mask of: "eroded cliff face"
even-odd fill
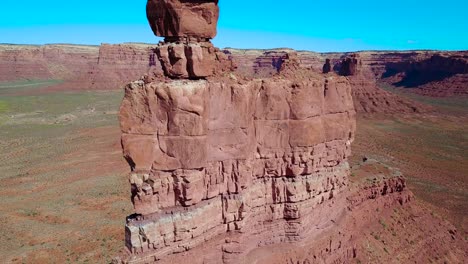
[[[468,77],[468,56],[461,52],[448,55],[443,53],[439,54],[429,54],[423,57],[411,57],[404,61],[391,62],[386,65],[385,70],[380,77],[385,81],[398,87],[415,88],[416,92],[424,95],[445,97],[446,96],[464,96],[468,95],[468,84],[465,82]]]
[[[127,227],[127,247],[135,254],[141,254],[159,258],[168,253],[175,253],[195,247],[210,238],[234,232],[254,241],[257,246],[281,242],[298,240],[314,230],[317,225],[325,224],[328,220],[327,215],[317,219],[313,216],[314,208],[328,206],[338,201],[346,187],[349,168],[347,161],[353,136],[355,123],[350,87],[346,79],[338,77],[309,76],[303,79],[277,77],[269,79],[238,82],[228,79],[221,81],[178,81],[151,83],[137,82],[127,86],[125,98],[121,109],[121,121],[124,134],[122,139],[125,155],[132,167],[132,199],[138,216],[129,220]],[[242,253],[256,247],[247,243]],[[344,207],[342,201],[336,204],[337,211]]]
[[[0,81],[14,81],[20,79],[70,79],[80,74],[82,70],[91,67],[92,62],[98,60],[98,55],[99,47],[92,46],[64,45],[31,46],[21,45],[0,45]]]
[[[317,73],[323,72],[323,66],[327,59],[330,60],[330,67],[333,71],[350,79],[352,87],[355,106],[358,113],[409,113],[431,111],[428,107],[401,97],[380,88],[377,82],[384,82],[399,87],[408,88],[408,91],[430,96],[466,96],[468,92],[468,86],[465,81],[467,77],[466,68],[467,57],[466,52],[447,52],[425,51],[399,52],[369,52],[347,53],[318,53],[302,51],[297,54],[301,66]],[[253,50],[242,51],[229,49],[230,54],[236,61],[240,61],[236,72],[244,75],[265,77],[277,73],[283,56],[292,51],[287,49],[280,49],[271,51]],[[359,64],[357,68],[344,67],[348,72],[342,70],[342,65],[353,65],[354,55],[357,55]]]
[[[401,97],[382,89],[377,85],[377,81],[373,76],[373,71],[371,67],[363,62],[361,55],[357,53],[353,53],[344,57],[339,61],[335,63],[334,69],[339,75],[347,77],[351,85],[354,105],[357,112],[365,114],[366,113],[416,113],[429,111],[430,108],[414,101]]]
[[[378,87],[376,78],[373,67],[368,64],[367,57],[362,57],[360,53],[352,53],[348,54],[336,53],[329,53],[323,54],[308,52],[297,52],[297,59],[299,63],[300,68],[306,69],[314,73],[324,73],[334,75],[338,74],[347,77],[352,87],[352,94],[356,111],[361,114],[376,113],[411,113],[428,111],[428,108],[420,104],[393,94]],[[238,66],[236,73],[246,76],[257,77],[270,77],[278,73],[285,58],[292,53],[296,53],[292,50],[286,49],[280,49],[271,51],[247,51],[229,50],[229,53]]]
[[[61,45],[30,46],[18,45],[0,45],[0,81],[6,82],[26,79],[31,80],[53,79],[63,81],[62,83],[50,88],[64,90],[79,90],[94,89],[98,90],[122,88],[129,82],[139,78],[144,74],[155,73],[162,74],[162,68],[151,45],[139,44],[128,44],[114,45],[104,44],[99,46]]]
[[[132,44],[112,45],[104,44],[100,46],[59,45],[32,46],[14,45],[0,45],[0,81],[12,81],[26,79],[49,79],[62,80],[62,83],[50,88],[58,90],[83,89],[117,89],[145,74],[152,75],[163,75],[163,67],[153,46],[144,44]],[[427,96],[464,96],[468,95],[467,75],[467,56],[465,52],[410,51],[412,52],[358,52],[365,77],[352,84],[357,113],[407,113],[428,111],[425,107],[379,88],[376,82],[387,83],[397,87],[405,88],[409,91]],[[201,54],[206,58],[219,56],[230,57],[233,63],[232,68],[237,65],[236,74],[253,78],[265,78],[277,74],[285,57],[294,51],[289,49],[265,50],[238,50],[230,49],[219,51],[204,37],[197,37],[191,32],[186,32],[185,38],[167,37],[169,45],[159,51],[166,55],[164,60],[173,63],[167,63],[166,74],[173,74],[177,77],[202,78],[212,73],[219,66],[199,61],[199,67],[195,69],[186,67],[195,64],[188,60],[192,53]],[[342,60],[353,54],[345,53],[318,53],[302,51],[297,53],[300,66],[316,73],[322,73],[324,64],[329,58],[331,71],[340,72]],[[216,21],[217,17],[209,15],[204,19],[202,11],[194,23],[201,28],[203,34],[208,36],[215,33],[212,27],[207,21]],[[194,40],[191,47],[180,46],[189,38]],[[184,72],[178,72],[180,67],[184,68]],[[162,29],[168,31],[177,29]],[[213,10],[208,9],[208,14]]]
[[[157,23],[153,27],[154,33],[166,39],[155,48],[166,78],[144,78],[127,86],[120,112],[124,155],[131,168],[130,178],[132,198],[136,214],[127,219],[126,232],[127,255],[121,261],[127,263],[171,262],[170,255],[178,254],[213,243],[214,247],[205,252],[205,259],[196,259],[194,263],[242,263],[249,252],[261,246],[286,242],[299,242],[341,215],[346,207],[346,190],[348,183],[350,146],[355,132],[355,114],[349,81],[345,77],[317,74],[300,68],[296,54],[288,53],[281,58],[277,73],[268,78],[254,79],[237,76],[232,72],[234,66],[226,54],[213,47],[209,40],[212,27],[202,21],[191,29],[174,30],[172,23]],[[218,1],[192,1],[188,4],[167,1],[157,1],[160,8],[172,11],[153,10],[153,1],[149,1],[148,18],[150,22],[169,15],[177,19],[188,10],[199,10],[190,13],[195,23],[206,12],[215,17],[211,12]]]

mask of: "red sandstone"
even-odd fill
[[[350,191],[348,158],[355,128],[355,113],[426,111],[424,107],[377,88],[376,77],[387,82],[419,86],[421,93],[442,96],[465,93],[466,61],[463,56],[420,52],[393,54],[373,53],[345,54],[319,54],[279,50],[246,56],[235,51],[219,51],[208,41],[216,35],[217,1],[155,1],[148,1],[148,18],[155,35],[166,37],[164,42],[155,47],[136,45],[104,45],[100,47],[50,46],[3,50],[0,54],[0,79],[41,77],[67,80],[59,89],[66,89],[71,85],[81,85],[85,88],[113,88],[147,73],[141,80],[127,84],[120,114],[123,153],[131,168],[129,179],[136,214],[128,218],[126,228],[126,252],[119,261],[127,263],[182,263],[188,260],[192,263],[295,263],[347,263],[361,255],[361,250],[356,244],[376,210],[406,206],[413,199],[402,177],[386,178]],[[411,78],[414,72],[439,72],[441,67],[447,78],[432,80]],[[452,228],[441,223],[435,237],[444,240],[454,232]],[[456,87],[447,91],[440,89],[449,81]],[[165,9],[157,9],[154,5],[163,5]],[[452,233],[442,233],[449,227]]]

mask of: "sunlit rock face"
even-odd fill
[[[282,55],[277,73],[268,78],[254,79],[234,75],[229,57],[212,46],[209,39],[215,36],[218,10],[216,1],[148,1],[148,18],[156,35],[167,38],[155,48],[165,76],[157,79],[145,78],[127,85],[120,111],[123,153],[130,166],[131,197],[136,213],[127,219],[126,235],[127,263],[170,262],[170,256],[200,249],[210,242],[215,244],[204,252],[205,258],[190,259],[190,263],[242,263],[242,259],[255,248],[278,243],[301,241],[343,214],[346,209],[345,191],[348,185],[350,147],[355,132],[355,114],[349,81],[344,77],[314,73],[299,66],[298,56],[293,52]]]
[[[128,85],[120,114],[124,154],[132,169],[130,176],[132,199],[137,215],[128,219],[126,241],[129,252],[146,260],[164,259],[166,255],[185,251],[196,247],[211,239],[238,234],[238,238],[222,247],[240,247],[230,253],[217,249],[222,256],[217,263],[230,258],[225,255],[235,254],[234,260],[240,258],[255,247],[275,243],[299,241],[320,225],[325,224],[346,208],[343,193],[347,186],[349,170],[347,160],[354,134],[355,118],[350,86],[344,77],[303,74],[239,81],[228,78],[213,80],[183,80],[147,83],[140,81]],[[316,214],[333,206],[333,212]]]
[[[165,41],[159,44],[156,48],[156,53],[164,71],[165,76],[174,79],[201,79],[214,75],[216,70],[220,71],[223,67],[222,62],[226,61],[226,56],[220,51],[213,46],[210,40],[216,36],[216,29],[219,13],[218,1],[200,0],[149,0],[147,4],[147,17],[150,25],[153,31],[156,36],[164,37]]]
[[[147,17],[150,25],[155,35],[168,38],[184,38],[207,39],[211,39],[215,37],[217,32],[217,24],[219,16],[218,0],[149,0],[147,3]]]

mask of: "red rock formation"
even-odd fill
[[[175,79],[182,78],[199,79],[214,75],[215,70],[220,71],[224,68],[231,69],[226,55],[218,49],[213,46],[210,41],[216,34],[216,27],[219,15],[218,0],[197,0],[193,1],[179,0],[150,0],[147,4],[147,17],[153,31],[156,36],[165,37],[165,42],[159,44],[156,48],[157,55],[162,66],[166,76]]]
[[[388,114],[403,113],[417,113],[430,111],[430,107],[394,94],[378,87],[375,80],[369,79],[362,77],[350,77],[350,81],[352,88],[352,95],[356,111],[363,114],[382,113]]]
[[[153,82],[147,78],[127,85],[120,113],[124,154],[131,168],[130,178],[132,198],[136,214],[128,217],[126,227],[126,253],[116,262],[125,263],[244,263],[273,263],[317,261],[325,263],[347,263],[365,254],[359,246],[361,232],[374,221],[373,211],[406,205],[412,198],[403,178],[398,177],[377,181],[356,190],[350,189],[348,185],[350,145],[353,138],[355,122],[350,83],[364,80],[365,69],[355,69],[356,76],[340,77],[334,74],[321,75],[301,67],[299,54],[290,51],[283,56],[279,72],[269,78],[257,79],[241,78],[235,74],[221,74],[214,72],[213,76],[196,80],[186,78],[160,80]],[[263,246],[269,253],[258,253]],[[284,252],[283,247],[295,249]]]
[[[404,87],[422,94],[433,96],[452,96],[457,95],[459,96],[468,95],[468,84],[464,81],[468,76],[468,57],[464,56],[445,56],[437,54],[428,58],[420,60],[414,59],[410,59],[400,62],[395,62],[386,64],[385,72],[382,74],[382,78],[386,81],[398,87]]]
[[[468,74],[455,74],[448,77],[444,78],[440,80],[433,80],[424,84],[420,85],[416,88],[412,90],[415,93],[427,96],[438,97],[464,97],[468,96]]]
[[[368,76],[368,78],[372,77],[378,81],[388,83],[400,87],[406,87],[408,91],[429,96],[466,96],[468,93],[468,86],[464,80],[467,78],[468,56],[466,51],[454,52],[430,51],[412,51],[408,52],[359,52],[364,67],[373,74]]]
[[[97,63],[99,47],[89,46],[67,45],[25,46],[27,45],[0,45],[0,81],[14,81],[20,79],[71,79],[79,75],[84,71],[91,68],[93,63]]]
[[[337,70],[341,76],[354,76],[359,75],[360,71],[362,67],[362,62],[360,58],[359,54],[351,54],[345,58],[338,64],[334,66],[338,69]]]
[[[121,109],[122,143],[126,157],[133,169],[131,176],[133,203],[139,216],[129,219],[127,226],[127,247],[134,254],[147,261],[162,258],[167,254],[180,252],[195,247],[216,236],[232,234],[241,235],[237,240],[252,240],[236,249],[231,249],[236,243],[226,243],[224,262],[234,252],[233,258],[238,259],[258,245],[299,240],[328,218],[317,219],[313,217],[314,209],[341,203],[341,194],[347,185],[348,166],[346,160],[350,153],[350,145],[354,131],[354,113],[349,85],[344,78],[334,77],[327,78],[298,71],[295,78],[291,71],[287,77],[277,76],[270,79],[246,81],[241,82],[227,79],[215,81],[176,81],[151,83],[137,82],[127,86],[126,93]]]
[[[161,66],[151,46],[142,44],[132,44],[112,45],[104,44],[100,46],[58,45],[32,46],[14,45],[0,45],[0,81],[12,81],[26,79],[32,80],[45,79],[63,80],[63,83],[50,88],[64,90],[85,89],[118,89],[124,87],[127,83],[140,77],[150,72],[162,72]]]
[[[326,59],[326,61],[322,69],[322,72],[326,74],[327,73],[331,72],[332,68],[331,66],[330,59]]]
[[[401,97],[379,88],[376,82],[372,67],[365,63],[359,54],[348,54],[344,57],[341,53],[320,54],[316,54],[308,52],[298,52],[298,61],[301,68],[308,69],[313,72],[324,73],[323,61],[327,62],[322,56],[330,56],[330,66],[336,73],[340,73],[348,77],[352,87],[352,92],[356,111],[359,113],[409,113],[427,111],[428,108],[418,103]],[[277,73],[283,62],[285,55],[293,51],[279,51],[259,53],[255,53],[252,51],[248,53],[241,53],[237,51],[231,50],[232,56],[239,66],[236,72],[247,76],[264,77],[270,76]],[[253,60],[253,64],[246,63]]]
[[[363,113],[410,113],[428,111],[430,108],[419,103],[401,97],[384,90],[378,87],[374,78],[372,78],[372,73],[368,67],[364,67],[361,58],[358,54],[350,54],[335,66],[335,70],[341,75],[347,76],[351,84],[354,104],[356,111]]]
[[[278,73],[281,69],[282,65],[284,61],[288,55],[288,51],[275,50],[273,51],[269,51],[265,52],[260,56],[255,59],[253,68],[254,72],[254,76],[259,77],[269,77]]]
[[[132,170],[130,177],[132,197],[136,215],[128,218],[126,228],[127,255],[122,261],[126,263],[145,263],[168,259],[168,255],[184,252],[210,242],[222,244],[207,252],[205,260],[215,263],[239,263],[252,250],[263,245],[299,241],[314,231],[316,226],[325,225],[345,208],[343,192],[348,182],[349,166],[347,162],[355,127],[355,115],[348,81],[344,77],[318,75],[300,68],[296,52],[283,55],[278,69],[280,73],[265,79],[250,79],[238,78],[233,74],[223,75],[223,69],[230,69],[224,54],[213,48],[209,42],[196,36],[174,36],[174,31],[160,30],[170,24],[157,25],[155,34],[167,34],[166,42],[159,45],[156,49],[166,76],[172,79],[153,81],[147,79],[128,84],[120,112],[124,155]],[[181,8],[174,14],[164,12],[149,16],[150,23],[172,15],[176,21],[179,14],[191,14],[196,21],[198,13],[185,12],[199,8],[204,9],[205,1],[170,1]],[[337,212],[318,216],[314,214],[332,206]],[[199,37],[206,37],[202,29]],[[160,4],[163,10],[167,1]]]
[[[198,40],[205,39],[211,39],[215,37],[217,32],[216,27],[219,15],[218,0],[151,0],[147,2],[147,15],[149,23],[155,35],[171,39],[190,38],[194,38]]]
[[[116,89],[124,86],[128,83],[130,78],[137,79],[146,74],[150,74],[162,75],[162,68],[156,57],[154,49],[150,46],[146,45],[112,45],[104,44],[99,47],[99,52],[96,64],[92,64],[91,67],[82,72],[70,81],[64,83],[59,89],[68,89],[82,85],[91,89]]]
[[[139,44],[110,45],[104,44],[100,46],[60,45],[31,46],[21,45],[0,45],[0,81],[12,81],[24,79],[54,79],[63,81],[56,89],[117,89],[147,73],[151,72],[157,75],[161,74],[162,68],[154,48],[149,45]],[[359,52],[363,67],[366,72],[366,79],[387,83],[401,87],[409,87],[408,91],[430,96],[465,96],[468,92],[466,66],[467,52],[410,51],[412,52]],[[221,60],[226,61],[226,57],[231,57],[238,68],[235,73],[243,76],[254,77],[268,77],[277,73],[281,63],[281,56],[293,50],[285,49],[269,51],[255,50],[239,50],[229,49],[222,52],[216,52],[216,56],[224,56]],[[297,53],[301,67],[310,69],[318,73],[323,72],[324,59],[329,57],[332,66],[340,63],[346,54],[340,53],[317,53],[302,51]],[[402,99],[378,88],[363,92],[371,94],[382,101],[386,101],[398,103]],[[404,105],[400,105],[396,108],[377,103],[372,111],[379,112],[386,112],[399,111],[404,108],[406,113],[413,110]],[[212,50],[207,52],[202,46],[202,51],[209,56],[213,56]],[[370,100],[358,101],[357,104],[369,104]],[[226,69],[234,68],[234,65],[224,65]],[[189,70],[185,68],[183,75],[189,74]],[[202,66],[202,69],[209,70],[210,66]],[[413,102],[404,99],[410,106]],[[386,96],[394,97],[387,100]]]

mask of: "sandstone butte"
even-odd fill
[[[278,62],[278,73],[266,78],[255,78],[233,74],[235,67],[230,57],[212,45],[210,39],[215,36],[219,9],[217,1],[148,0],[147,16],[154,34],[166,39],[154,49],[164,74],[154,73],[127,85],[120,111],[123,153],[130,166],[131,199],[136,213],[127,218],[125,229],[125,250],[114,263],[256,263],[258,259],[253,252],[257,249],[274,245],[299,244],[315,239],[344,217],[348,211],[359,207],[369,199],[385,197],[385,205],[404,204],[412,198],[402,177],[392,178],[369,186],[358,194],[350,194],[348,180],[350,169],[348,164],[356,123],[351,87],[352,79],[332,73],[315,73],[300,66],[298,55],[293,52],[283,54]],[[357,254],[352,232],[340,233],[333,244],[331,240],[317,247],[314,257],[325,263],[343,263],[355,258]],[[340,71],[344,75],[356,76],[357,81],[361,80],[361,64],[357,55],[343,60]],[[264,263],[286,263],[280,257]]]

